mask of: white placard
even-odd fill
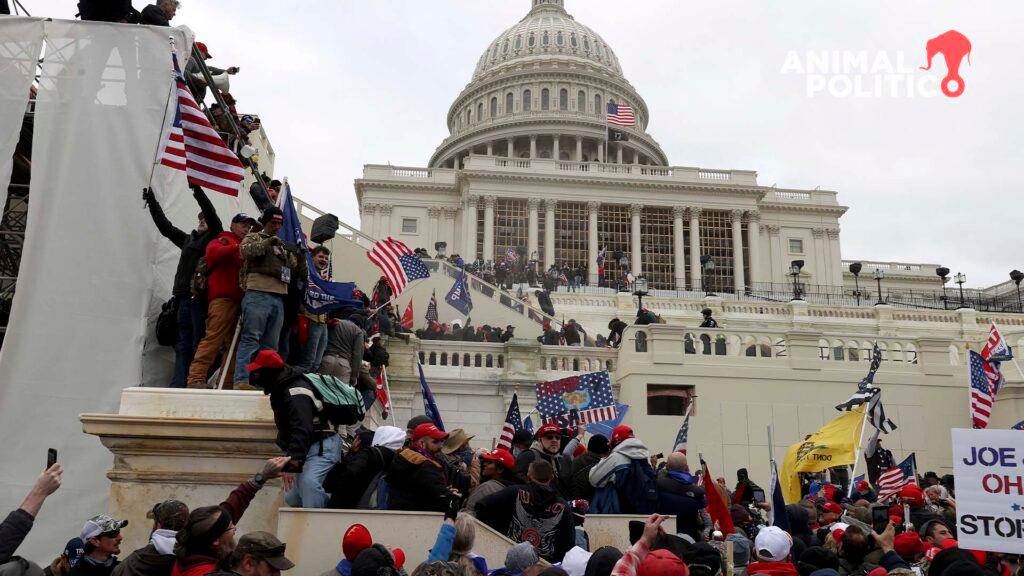
[[[988,430],[952,429],[952,446],[956,492],[956,505],[959,543],[962,548],[997,552],[1024,553],[1024,432],[1015,430]]]

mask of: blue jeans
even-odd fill
[[[327,344],[327,325],[310,321],[308,324],[308,332],[307,341],[302,351],[297,367],[308,373],[315,371],[318,367],[326,350]]]
[[[175,363],[173,375],[170,386],[176,388],[182,388],[186,386],[189,368],[193,360],[196,349],[205,331],[205,302],[194,303],[190,297],[175,297],[177,301],[177,312],[178,334],[175,346]],[[203,324],[197,328],[195,308],[202,308],[204,312],[201,317]]]
[[[292,507],[313,508],[324,508],[330,496],[323,488],[323,482],[331,468],[341,460],[342,441],[339,434],[334,434],[320,441],[316,441],[311,444],[301,472],[296,477],[295,486],[284,495],[285,503]]]
[[[243,296],[241,313],[242,317],[242,327],[237,352],[236,366],[234,376],[234,383],[248,383],[249,377],[246,367],[256,352],[265,349],[277,350],[279,337],[284,315],[283,299],[281,295],[253,290],[247,290]]]

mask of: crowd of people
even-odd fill
[[[267,576],[295,566],[285,555],[286,544],[266,532],[253,532],[236,539],[234,529],[255,496],[270,480],[281,478],[287,504],[294,506],[441,512],[445,516],[428,560],[411,570],[413,576],[555,575],[560,576],[716,576],[723,574],[789,576],[1007,576],[1017,568],[1018,557],[960,549],[956,540],[955,487],[953,477],[928,472],[883,504],[868,479],[857,482],[849,492],[817,475],[803,483],[803,499],[773,513],[786,521],[769,522],[770,499],[742,468],[733,488],[691,467],[685,451],[653,455],[628,426],[617,426],[608,438],[544,423],[534,434],[517,430],[508,449],[473,449],[473,436],[460,429],[444,432],[427,416],[414,416],[404,429],[382,425],[372,431],[359,425],[361,412],[337,410],[344,402],[325,400],[317,386],[268,349],[247,369],[270,395],[284,456],[272,458],[219,504],[194,508],[174,499],[154,503],[148,516],[152,521],[150,543],[121,557],[121,531],[128,521],[100,514],[85,521],[80,531],[45,569],[14,555],[48,496],[60,487],[63,469],[57,463],[44,472],[19,508],[0,525],[0,574],[201,576],[207,574]],[[337,564],[301,568],[304,573],[347,576],[405,575],[405,552],[374,540],[366,528],[357,523],[345,531]],[[647,520],[629,522],[629,549],[592,548],[585,524],[589,515],[610,513],[645,515]],[[515,542],[504,558],[483,558],[473,552],[477,521],[487,525]],[[317,408],[316,400],[334,403],[335,411]]]

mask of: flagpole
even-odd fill
[[[242,324],[241,316],[238,321],[229,347],[226,351],[221,366],[218,381],[217,390],[222,390],[224,385],[227,373],[227,367],[237,346]]]
[[[390,409],[393,425],[397,427],[397,423],[396,418],[394,413],[394,409],[392,397],[390,390],[388,378],[386,372],[386,366],[382,366],[381,368],[384,384],[388,399],[388,403],[391,404]]]
[[[1011,359],[1014,365],[1017,369],[1019,374],[1021,375],[1022,379],[1024,379],[1024,370],[1022,370],[1016,359],[1015,355],[1012,354],[1012,348],[1011,350]],[[998,332],[998,328],[993,320],[992,325]],[[1002,337],[1001,331],[999,332],[1001,339]],[[1005,343],[1005,338],[1004,341]]]
[[[165,142],[163,129],[160,134],[155,153],[148,182],[149,187],[152,188],[152,181],[155,174],[156,167],[159,163],[159,159]],[[171,91],[168,93],[168,97],[165,103],[165,107],[163,117],[163,128],[166,129],[167,114],[172,97],[176,97],[177,88],[176,75],[172,75]],[[169,34],[168,39],[172,56],[176,56],[175,51],[175,41],[173,36]]]
[[[855,461],[851,470],[847,497],[851,497],[854,487],[853,479],[855,474],[856,469],[859,463],[861,458],[864,435],[865,434],[868,420],[868,413],[869,411],[866,402],[864,405],[864,418],[863,416],[861,431],[856,450]]]

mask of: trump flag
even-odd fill
[[[554,381],[538,383],[536,387],[538,410],[544,422],[554,422],[564,426],[595,423],[615,419],[617,412],[615,400],[612,393],[609,372],[600,371],[569,377]]]

